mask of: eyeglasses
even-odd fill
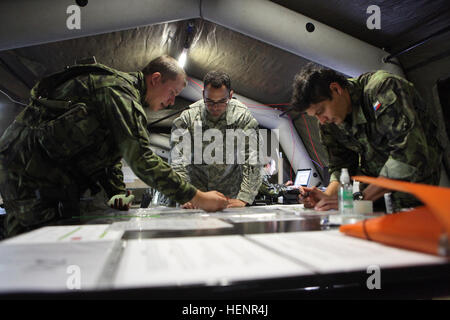
[[[211,108],[215,106],[220,107],[218,108],[225,107],[226,107],[229,101],[229,99],[228,98],[217,101],[213,101],[208,99],[204,99],[204,103],[205,103],[207,107]]]
[[[205,103],[207,107],[211,108],[215,106],[220,107],[218,108],[225,107],[226,107],[229,101],[229,99],[224,99],[226,100],[217,101],[217,102],[209,100],[204,100]]]

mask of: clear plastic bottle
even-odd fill
[[[340,185],[338,193],[339,210],[340,214],[345,215],[353,215],[353,190],[350,181],[349,173],[347,168],[343,168],[341,171],[340,181]]]

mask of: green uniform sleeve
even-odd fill
[[[124,158],[136,175],[149,186],[158,190],[165,195],[181,204],[190,201],[194,196],[196,192],[196,188],[189,183],[182,180],[180,176],[162,159],[151,151],[148,132],[146,128],[146,120],[142,106],[138,103],[136,98],[118,88],[107,87],[99,90],[99,101],[104,104],[107,119],[114,128],[113,131],[115,140]]]
[[[335,133],[333,129],[334,124],[320,125],[320,136],[321,142],[326,148],[328,155],[330,178],[330,182],[335,181],[339,181],[342,168],[347,168],[352,176],[357,172],[358,168],[359,157],[358,153],[348,149],[346,146],[344,146],[334,138],[338,134],[337,129]]]
[[[126,186],[124,180],[122,169],[122,164],[120,160],[117,164],[109,168],[106,168],[104,175],[99,177],[99,181],[106,193],[109,198],[113,197],[114,195],[121,194],[126,194]]]
[[[188,125],[186,117],[186,113],[182,113],[179,117],[175,119],[172,126],[170,144],[171,148],[170,155],[170,163],[174,171],[178,173],[185,181],[191,182],[189,175],[187,171],[186,166],[190,162],[192,146],[191,136],[188,129]]]
[[[429,146],[421,123],[418,118],[420,116],[416,112],[413,104],[415,95],[413,88],[395,78],[388,78],[371,97],[374,100],[370,102],[376,106],[378,102],[382,105],[375,111],[376,127],[380,135],[386,137],[388,142],[386,148],[388,148],[389,156],[380,171],[379,175],[389,178],[405,180],[413,182],[419,182],[427,180],[432,174],[435,166],[440,164],[434,163],[432,155],[434,151]]]
[[[258,194],[260,195],[273,196],[271,197],[277,196],[286,191],[286,187],[283,185],[277,184],[273,184],[269,182],[269,178],[266,174],[262,176],[262,181]]]
[[[268,195],[270,196],[275,195],[272,191],[270,187],[270,184],[267,177],[265,176],[262,177],[262,182],[259,189],[258,194],[259,195]]]
[[[259,141],[258,128],[258,122],[249,114],[247,122],[243,127],[244,132],[248,130],[254,130],[255,135],[250,135],[250,139],[245,139],[245,162],[243,165],[243,178],[241,184],[240,190],[236,198],[249,204],[252,204],[257,194],[262,182],[261,169],[261,165],[258,160],[258,145]]]

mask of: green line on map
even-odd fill
[[[69,236],[74,233],[80,229],[81,229],[81,226],[64,235],[59,238],[58,240],[61,240]]]

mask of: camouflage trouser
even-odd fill
[[[153,189],[152,192],[153,190],[152,204],[155,205],[171,207],[176,207],[176,202],[158,191]]]
[[[4,223],[5,237],[9,237],[41,227],[51,223],[58,216],[57,207],[48,207],[36,199],[25,199],[23,200],[16,200],[4,201],[6,215]]]
[[[6,214],[4,221],[4,229],[6,237],[10,237],[45,225],[50,224],[69,215],[69,211],[75,211],[77,205],[73,200],[80,197],[75,192],[71,198],[65,196],[71,192],[74,187],[68,188],[62,188],[58,187],[52,188],[44,188],[26,180],[26,176],[17,173],[12,170],[8,170],[5,165],[4,158],[0,155],[0,190]]]
[[[4,201],[6,216],[4,219],[4,237],[10,237],[39,228],[44,226],[85,223],[94,211],[96,216],[100,215],[102,211],[109,209],[106,204],[107,198],[106,194],[103,190],[94,196],[90,195],[89,191],[85,193],[86,199],[80,199],[77,193],[69,202],[66,197],[62,200],[43,201],[35,197],[26,199]]]
[[[96,214],[109,208],[106,204],[107,198],[106,193],[102,190],[94,196],[91,196],[89,190],[83,195],[87,198],[80,200],[80,195],[75,187],[56,188],[46,189],[44,188],[33,190],[29,188],[27,194],[24,188],[14,188],[14,183],[9,180],[10,184],[0,183],[0,193],[2,194],[6,215],[4,218],[4,237],[10,237],[45,226],[67,224],[79,224],[84,222],[92,212],[96,212]],[[12,192],[23,197],[13,198]],[[50,193],[50,195],[45,195],[45,192]],[[40,191],[37,195],[36,191]]]
[[[72,218],[74,216],[79,216],[79,205],[76,200],[80,199],[75,194],[72,201],[65,196],[60,198],[59,200],[55,198],[51,199],[43,195],[39,195],[39,190],[42,194],[43,189],[37,189],[34,195],[30,193],[27,197],[13,199],[3,196],[4,186],[0,184],[0,192],[2,192],[3,199],[6,215],[4,225],[5,236],[10,237],[44,226],[54,224],[61,220]]]

